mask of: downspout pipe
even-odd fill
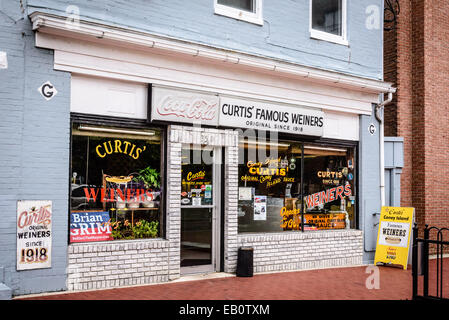
[[[380,103],[375,107],[375,117],[379,122],[379,148],[380,152],[379,156],[380,158],[380,188],[381,202],[381,206],[385,206],[385,168],[384,145],[384,107],[392,102],[393,96],[393,92],[388,92],[388,98]]]

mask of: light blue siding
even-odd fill
[[[62,290],[66,288],[67,239],[68,229],[67,225],[70,127],[70,74],[53,70],[53,51],[34,48],[34,35],[28,18],[21,13],[19,1],[3,1],[0,16],[0,50],[7,53],[8,69],[0,69],[0,210],[2,217],[0,221],[0,269],[2,273],[0,281],[0,299],[8,297],[2,293],[5,286],[11,289],[13,295]],[[26,271],[16,271],[16,222],[17,200],[51,200],[53,204],[53,241],[52,268]],[[46,81],[50,81],[58,89],[58,94],[48,102],[36,91]]]
[[[366,263],[372,263],[374,259],[374,253],[376,245],[378,225],[377,224],[381,207],[380,188],[380,175],[379,154],[380,150],[379,141],[379,123],[376,119],[373,112],[371,116],[364,115],[360,116],[359,166],[359,226],[364,232],[364,254],[363,261]],[[375,133],[371,134],[368,129],[371,124],[375,125],[376,129]]]
[[[151,0],[117,0],[113,1],[67,0],[28,0],[29,13],[35,11],[48,12],[60,15],[67,15],[73,13],[73,5],[77,6],[82,20],[92,20],[123,27],[130,28],[227,49],[231,49],[323,69],[332,70],[368,78],[383,79],[382,64],[383,42],[382,22],[379,23],[379,29],[367,29],[365,25],[368,17],[364,10],[372,4],[378,7],[381,19],[383,15],[383,0],[348,0],[348,23],[347,30],[349,46],[311,39],[309,32],[309,0],[263,0],[263,26],[258,25],[214,14],[214,0]]]
[[[400,206],[400,178],[402,173],[402,169],[404,165],[403,148],[403,137],[385,137],[384,141],[385,145],[385,170],[386,206]]]

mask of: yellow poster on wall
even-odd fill
[[[378,233],[374,264],[381,263],[397,265],[402,265],[405,271],[407,268],[407,264],[414,212],[414,208],[408,207],[382,207],[380,216]]]

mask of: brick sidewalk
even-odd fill
[[[380,276],[380,289],[367,289],[365,283],[370,274],[366,272],[367,266],[353,267],[315,270],[256,275],[251,278],[244,278],[232,277],[204,280],[177,282],[162,284],[123,288],[48,295],[35,297],[20,297],[20,299],[47,300],[188,300],[324,300],[408,300],[412,298],[412,278],[410,265],[407,270],[396,268],[379,266]],[[449,266],[449,259],[445,259],[445,280],[448,279]],[[449,293],[449,281],[445,281],[445,296]],[[430,286],[430,293],[435,293]],[[431,260],[431,271],[434,264]],[[430,283],[434,282],[431,276]]]

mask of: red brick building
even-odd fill
[[[420,230],[426,225],[449,228],[449,208],[447,202],[449,183],[449,21],[449,0],[399,0],[400,10],[394,30],[384,31],[384,73],[385,81],[392,82],[397,89],[393,102],[385,107],[385,136],[399,136],[404,138],[404,166],[401,178],[401,205],[415,207],[416,217]]]

